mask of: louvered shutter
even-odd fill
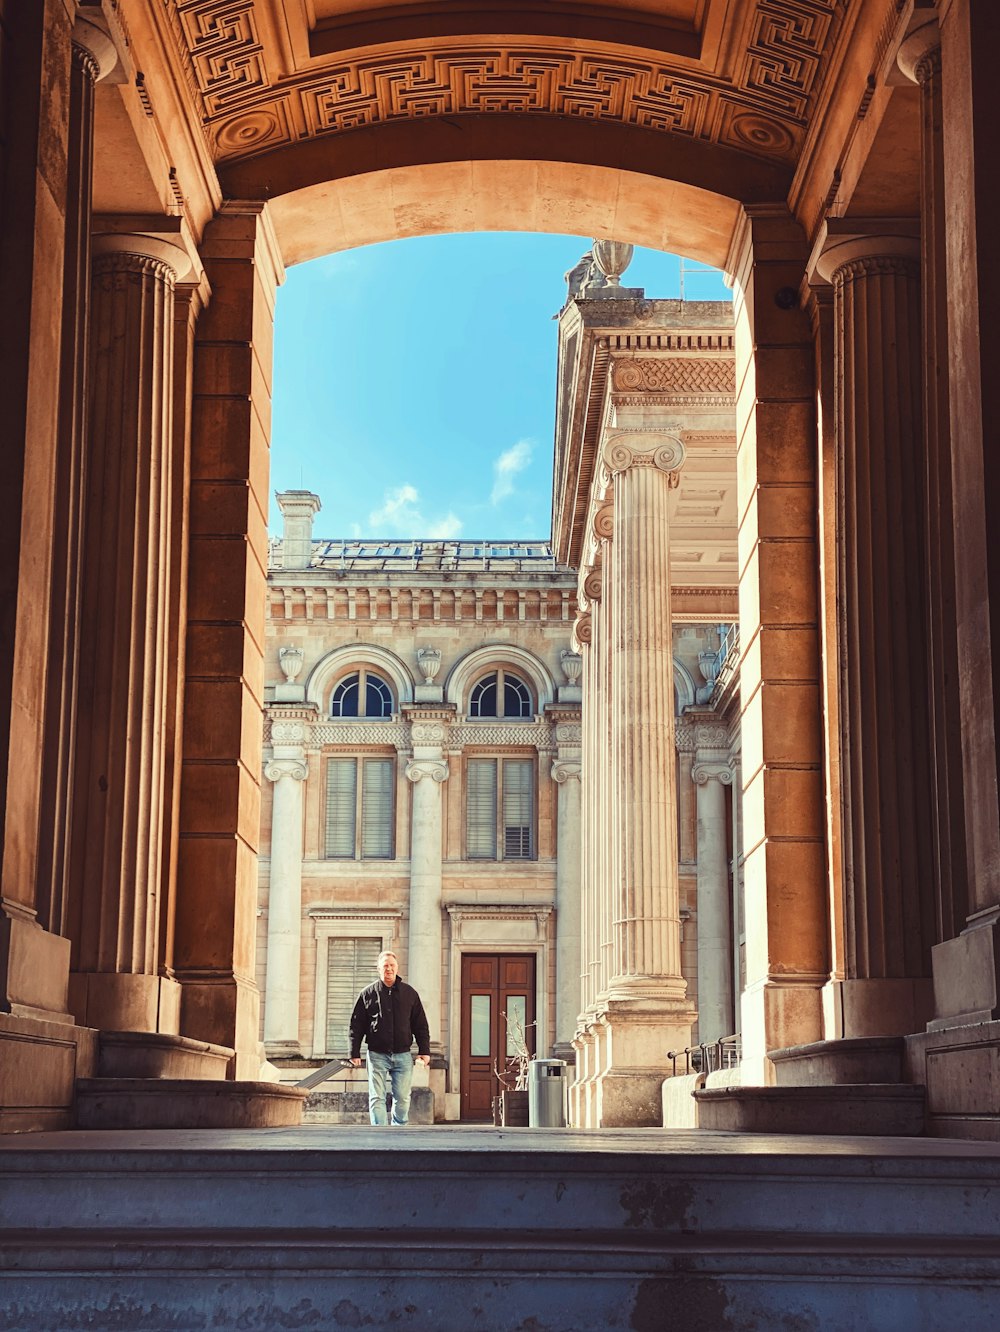
[[[357,761],[352,758],[335,758],[328,761],[327,770],[325,854],[327,858],[355,858],[355,831],[357,784]]]
[[[349,1030],[350,1018],[357,996],[363,988],[376,978],[376,962],[382,947],[382,940],[377,938],[329,938],[328,943],[326,1034],[326,1051],[332,1053],[340,1050],[349,1051]]]
[[[394,760],[378,758],[364,760],[363,769],[361,854],[364,859],[391,859],[393,854],[393,804]]]
[[[468,859],[496,859],[497,787],[497,761],[493,759],[470,759],[467,764],[467,809],[466,849]]]
[[[529,759],[507,759],[503,765],[503,835],[504,859],[532,859],[533,762]]]

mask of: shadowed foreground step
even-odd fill
[[[1000,1146],[933,1140],[754,1136],[650,1130],[580,1132],[413,1127],[404,1130],[306,1127],[248,1132],[63,1133],[0,1138],[0,1326],[7,1330],[371,1328],[585,1332],[589,1329],[775,1330],[859,1332],[992,1327],[1000,1304]]]

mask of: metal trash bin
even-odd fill
[[[566,1061],[559,1059],[532,1059],[528,1065],[528,1117],[529,1127],[567,1127],[568,1082]]]

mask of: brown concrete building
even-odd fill
[[[120,1076],[213,1077],[253,1116],[297,1114],[296,1098],[256,1088],[260,1007],[254,978],[267,547],[265,524],[273,298],[286,265],[344,247],[405,235],[484,228],[555,229],[676,250],[723,267],[733,277],[744,888],[743,1085],[697,1091],[702,1124],[761,1114],[783,1083],[882,1085],[895,1078],[926,1093],[931,1134],[997,1137],[996,1067],[1000,1036],[1000,816],[993,585],[1000,547],[988,537],[998,407],[993,96],[1000,32],[994,0],[661,0],[634,4],[494,6],[279,0],[4,1],[0,9],[0,391],[6,511],[0,534],[0,1040],[4,1129],[59,1127],[97,1103],[109,1123]],[[611,787],[618,867],[672,852],[649,831],[656,788],[644,736],[669,755],[663,643],[672,586],[656,553],[688,450],[683,430],[621,446],[585,421],[558,470],[553,541],[558,565],[583,569],[593,506],[613,501],[600,604],[613,650]],[[649,1063],[638,1034],[646,1009],[684,1032],[688,1010],[676,958],[675,898],[629,870],[613,915],[610,1006],[593,1008],[595,1042],[622,1018],[624,1080],[639,1087]],[[170,1103],[197,1123],[209,1101],[185,1084]],[[580,369],[592,375],[616,350],[603,332]],[[618,1087],[619,1065],[599,1052],[595,1078]],[[660,921],[640,951],[633,922]],[[621,726],[623,689],[636,725]]]

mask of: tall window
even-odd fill
[[[326,1051],[349,1050],[349,1025],[354,1003],[359,992],[376,978],[376,962],[383,945],[380,937],[362,938],[328,938],[327,963]]]
[[[327,770],[325,839],[325,856],[332,859],[393,859],[393,841],[395,761],[390,758],[335,758],[328,759]]]
[[[386,718],[392,716],[393,698],[390,686],[377,674],[363,668],[358,672],[342,678],[335,687],[331,697],[331,716],[341,718]]]
[[[519,676],[501,669],[480,679],[472,689],[470,697],[470,716],[474,718],[493,718],[526,719],[532,716],[532,701],[530,689]]]
[[[507,759],[469,759],[466,770],[466,851],[468,859],[497,860],[529,860],[535,858],[534,835],[534,759],[511,758]]]

